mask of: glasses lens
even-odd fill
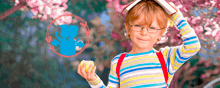
[[[142,27],[138,25],[134,25],[133,28],[135,31],[141,31]]]
[[[150,27],[148,28],[148,32],[152,33],[156,33],[157,31],[157,29]]]

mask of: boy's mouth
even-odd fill
[[[148,41],[150,40],[138,38],[139,40],[144,41]]]

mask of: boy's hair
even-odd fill
[[[145,19],[143,19],[137,24],[141,25],[145,25],[150,26],[154,20],[156,20],[158,24],[158,26],[162,29],[161,36],[165,33],[168,26],[168,16],[169,16],[158,3],[152,0],[142,0],[133,7],[128,11],[126,17],[125,22],[128,26],[128,23],[138,20],[143,14],[144,18]],[[130,35],[127,35],[128,38],[130,38]]]

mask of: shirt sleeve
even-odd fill
[[[179,10],[178,12],[173,15],[171,19],[177,29],[180,30],[181,37],[183,41],[183,44],[178,46],[173,47],[169,47],[161,48],[160,50],[163,54],[167,67],[168,71],[168,83],[170,83],[172,79],[174,74],[178,69],[180,67],[189,59],[197,53],[200,49],[200,43],[198,38],[193,28],[190,27],[190,26]]]
[[[107,86],[105,86],[102,80],[96,75],[96,80],[94,81],[87,81],[91,87],[92,88],[118,88],[119,86],[118,75],[117,77],[116,70],[116,66],[119,58],[121,54],[120,54],[116,56],[112,59],[111,64],[111,66],[109,76],[109,81]]]

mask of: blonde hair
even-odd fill
[[[141,19],[141,21],[137,23],[140,25],[145,25],[150,26],[154,20],[156,20],[158,24],[158,26],[162,29],[161,36],[165,33],[168,26],[168,20],[169,22],[168,17],[169,15],[164,11],[160,5],[153,0],[142,0],[128,11],[125,19],[125,24],[129,25],[127,24],[129,23],[137,20],[142,16],[144,16],[144,19]],[[129,34],[125,35],[129,38],[130,38],[130,35]]]

